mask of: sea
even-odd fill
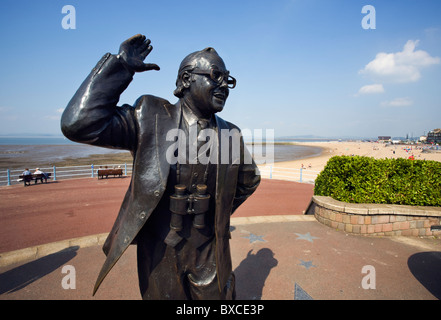
[[[31,167],[56,162],[68,158],[83,158],[95,154],[108,154],[122,152],[128,152],[124,150],[105,148],[83,144],[73,142],[63,137],[0,137],[0,169],[7,169],[15,163],[23,164],[29,162]],[[303,142],[307,139],[297,139],[299,140],[282,141],[275,141],[274,148],[274,162],[288,161],[312,157],[320,155],[322,149],[318,147],[290,144],[293,142]],[[268,159],[268,155],[265,151],[265,144],[262,147],[263,152],[259,152],[253,157],[262,157]],[[249,150],[253,152],[253,145],[247,144]],[[306,140],[310,142],[315,140]]]

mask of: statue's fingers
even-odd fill
[[[128,42],[130,44],[134,44],[144,37],[145,40],[145,36],[141,35],[142,34],[138,34],[136,35],[135,35],[125,41]]]
[[[145,43],[141,44],[143,45],[140,45],[138,49],[140,53],[143,53],[147,51],[148,53],[149,44]]]
[[[148,64],[144,64],[144,71],[155,70],[159,71],[160,69],[160,68],[157,64],[147,63]]]
[[[153,49],[154,48],[150,45],[146,45],[148,44],[146,42],[145,44],[141,49],[140,47],[141,51],[140,54],[144,60],[147,56],[148,56]]]

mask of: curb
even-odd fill
[[[231,220],[230,225],[256,224],[261,223],[266,223],[289,222],[313,221],[317,221],[314,215],[271,215],[267,216],[263,216],[243,217],[234,217],[229,220]]]
[[[88,247],[96,245],[102,245],[107,237],[108,233],[103,233],[94,235],[70,239],[26,248],[8,252],[0,253],[0,267],[4,267],[12,264],[21,262],[27,260],[31,260],[38,259],[43,257],[60,251],[68,248],[76,246],[82,248]]]
[[[84,248],[96,245],[103,245],[109,233],[104,233],[54,242],[8,252],[0,253],[0,267],[4,267],[13,264],[28,260],[38,259],[43,257],[75,246],[80,248]],[[263,223],[283,222],[306,221],[316,221],[315,216],[295,215],[275,215],[271,216],[238,217],[231,219],[230,225],[258,224]]]

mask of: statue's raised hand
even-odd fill
[[[158,70],[160,69],[158,65],[149,63],[144,63],[145,59],[153,49],[151,45],[150,46],[151,41],[141,34],[137,34],[123,42],[120,46],[119,51],[119,56],[124,62],[128,68],[134,72],[140,72],[152,70]]]

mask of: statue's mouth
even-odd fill
[[[214,95],[214,97],[220,100],[221,100],[225,101],[227,97],[227,95],[225,93],[221,92],[215,92]]]

